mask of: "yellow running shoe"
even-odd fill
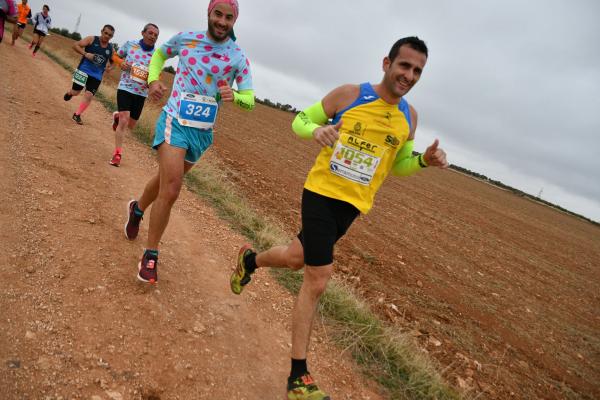
[[[307,373],[288,384],[288,394],[287,396],[288,400],[330,400],[330,397],[318,388],[311,376]]]
[[[233,293],[239,295],[242,291],[244,286],[248,284],[251,280],[251,273],[247,272],[244,260],[247,254],[254,252],[249,244],[245,244],[240,248],[238,256],[236,268],[232,274],[230,280],[230,286]]]

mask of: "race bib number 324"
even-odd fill
[[[178,120],[181,125],[201,129],[211,129],[215,122],[218,109],[218,103],[213,97],[205,96],[189,93],[182,93],[180,100],[179,113]]]

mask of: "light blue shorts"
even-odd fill
[[[156,124],[153,148],[156,149],[164,142],[172,146],[186,149],[185,161],[194,165],[202,155],[210,146],[213,142],[213,134],[212,129],[208,130],[204,130],[182,126],[175,117],[168,114],[163,109]]]

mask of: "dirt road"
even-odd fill
[[[126,137],[124,166],[116,169],[108,164],[113,145],[109,114],[96,102],[83,114],[84,126],[78,126],[70,119],[79,99],[63,102],[62,95],[70,85],[70,75],[42,54],[33,60],[22,41],[14,48],[0,44],[0,211],[0,395],[1,399],[237,399],[282,399],[289,366],[290,328],[288,316],[293,299],[264,273],[256,278],[253,291],[240,298],[229,293],[228,278],[238,247],[245,240],[219,220],[211,208],[184,190],[174,208],[171,221],[162,242],[158,287],[147,287],[136,280],[136,266],[144,244],[147,220],[136,242],[127,242],[122,231],[127,201],[138,195],[156,168],[155,158],[148,148]],[[375,386],[364,381],[351,362],[326,340],[322,327],[314,335],[310,369],[334,399],[382,399]]]

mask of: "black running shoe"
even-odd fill
[[[143,214],[141,215],[136,214],[135,209],[137,205],[137,200],[132,200],[128,203],[127,208],[128,218],[124,228],[125,234],[128,240],[134,240],[138,236],[139,228],[140,223],[143,218]]]
[[[63,97],[64,101],[69,101],[73,96],[67,92],[68,93],[65,93]]]
[[[73,114],[72,118],[77,124],[82,125],[83,125],[82,119],[81,119],[80,115],[74,114]]]

